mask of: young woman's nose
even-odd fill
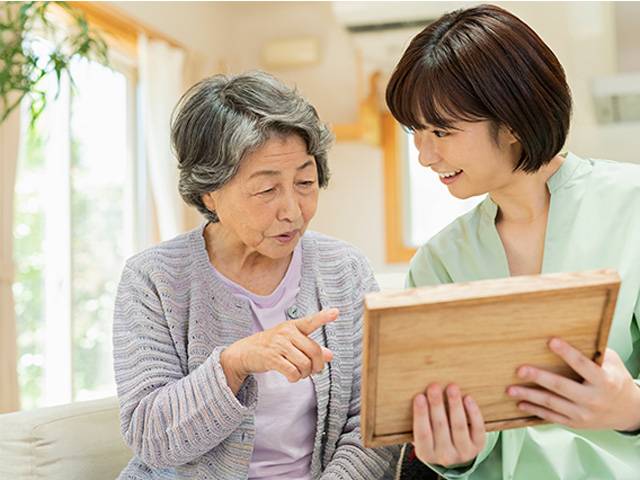
[[[418,158],[420,164],[425,167],[429,167],[440,159],[435,145],[435,141],[431,132],[423,131],[414,131],[414,143],[419,153]]]

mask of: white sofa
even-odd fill
[[[133,455],[122,439],[119,428],[119,411],[116,397],[91,401],[71,403],[64,405],[0,415],[0,480],[114,480],[126,465]]]

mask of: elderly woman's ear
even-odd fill
[[[216,209],[214,196],[214,192],[210,192],[210,193],[205,194],[202,196],[202,200],[207,209],[211,212],[215,212]]]

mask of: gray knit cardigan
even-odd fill
[[[254,416],[258,395],[256,378],[249,376],[235,397],[228,387],[219,360],[224,347],[252,334],[252,319],[249,304],[234,297],[216,276],[206,252],[202,226],[130,258],[124,269],[117,294],[114,318],[114,365],[120,405],[121,428],[124,439],[136,454],[118,479],[247,479],[252,453],[255,429]],[[346,243],[314,232],[307,232],[302,238],[302,273],[301,288],[295,303],[287,312],[289,318],[303,318],[324,308],[335,307],[340,310],[339,318],[313,333],[310,338],[334,351],[334,358],[322,371],[312,375],[318,402],[317,428],[311,466],[313,479],[353,479],[362,480],[392,478],[400,448],[364,449],[360,436],[360,392],[363,295],[377,288],[369,263],[360,251]]]

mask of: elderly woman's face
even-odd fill
[[[318,176],[315,158],[307,153],[307,145],[300,136],[294,134],[284,138],[272,138],[259,150],[246,156],[234,178],[223,188],[204,196],[203,200],[209,209],[214,209],[221,221],[217,227],[231,245],[240,249],[252,251],[273,259],[283,258],[290,255],[303,234],[316,211],[319,191]]]

